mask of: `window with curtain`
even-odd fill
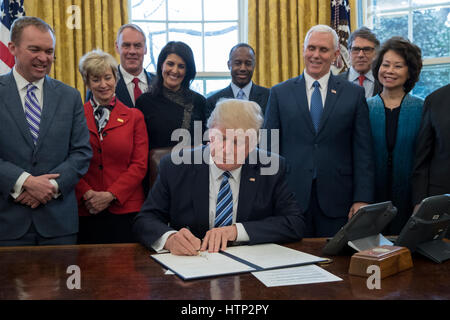
[[[408,38],[421,48],[423,57],[424,66],[421,73],[420,80],[414,88],[413,93],[424,98],[431,92],[440,87],[450,83],[450,1],[438,0],[360,0],[360,6],[363,10],[363,19],[360,23],[372,28],[381,42],[393,36],[398,35]]]
[[[246,16],[247,0],[129,0],[130,10],[130,21],[139,25],[143,29],[147,36],[148,53],[144,61],[144,67],[151,72],[155,72],[158,56],[161,50],[168,41],[182,41],[188,44],[193,50],[197,71],[197,76],[190,88],[205,95],[227,86],[230,80],[227,64],[229,51],[236,43],[247,41],[246,24]]]

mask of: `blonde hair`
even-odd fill
[[[80,59],[79,64],[79,71],[81,74],[86,85],[87,85],[89,80],[89,76],[99,76],[111,69],[116,80],[118,76],[118,64],[112,55],[101,50],[97,49],[87,53]]]
[[[256,102],[237,99],[220,99],[217,103],[215,108],[207,121],[207,127],[210,129],[216,126],[220,126],[226,129],[242,129],[244,130],[253,129],[257,131],[261,128],[264,120],[260,106]]]

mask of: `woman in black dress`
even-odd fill
[[[201,123],[197,123],[196,127],[201,128],[202,132],[196,134],[202,134],[205,127],[206,119],[205,120],[206,99],[201,95],[191,90],[190,85],[196,74],[196,68],[192,50],[188,45],[182,42],[170,41],[162,50],[158,58],[157,69],[157,73],[152,82],[150,91],[140,96],[136,103],[136,107],[142,111],[146,122],[149,141],[149,149],[168,147],[172,147],[181,142],[185,145],[195,145],[194,140],[194,121],[201,121]],[[172,133],[178,129],[186,129],[185,133],[189,132],[191,137],[190,141],[172,141]]]

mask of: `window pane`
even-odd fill
[[[230,85],[230,80],[229,78],[227,79],[216,79],[206,80],[206,96],[209,96],[213,94],[217,91],[222,89]]]
[[[204,81],[202,80],[193,80],[191,84],[190,89],[201,94],[202,95],[204,95],[204,87],[203,89]]]
[[[374,31],[381,43],[393,36],[401,36],[408,39],[408,16],[405,14],[395,14],[397,15],[381,16],[374,17]]]
[[[414,11],[413,16],[413,35],[414,43],[418,45],[422,50],[423,58],[429,58],[450,56],[450,7],[445,8],[435,9],[430,9],[418,11]]]
[[[418,82],[413,90],[414,94],[424,98],[429,94],[435,90],[441,87],[450,83],[450,64],[445,64],[443,65],[424,66],[421,73],[419,82]]]
[[[204,0],[205,20],[209,21],[226,20],[238,20],[238,0]]]
[[[406,8],[410,5],[408,5],[408,0],[373,0],[372,3],[373,6],[376,7],[376,10],[386,10],[397,9]]]
[[[190,46],[193,52],[196,66],[197,73],[204,70],[203,65],[202,32],[202,23],[169,23],[169,41],[180,41],[184,42]]]
[[[161,50],[167,42],[166,25],[165,23],[137,23],[143,30],[147,37],[147,53],[144,58],[144,68],[151,72],[156,72],[156,67],[158,56]]]
[[[223,72],[228,70],[227,64],[229,51],[238,41],[238,28],[237,23],[205,23],[205,70],[213,70]]]
[[[446,0],[412,0],[412,5],[414,6],[419,5],[423,6],[424,5],[429,5],[440,4],[447,3],[450,1]]]
[[[166,20],[166,9],[165,0],[131,0],[132,19],[137,20],[162,20],[162,21]]]
[[[168,0],[168,20],[189,21],[202,21],[202,0]]]

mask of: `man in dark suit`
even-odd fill
[[[143,93],[148,92],[153,76],[143,68],[143,63],[144,57],[147,52],[146,37],[142,29],[137,24],[125,24],[119,28],[115,45],[116,52],[120,55],[120,64],[118,70],[118,80],[116,88],[116,95],[118,99],[128,107],[133,108],[138,97]],[[86,101],[93,97],[89,90],[86,97]]]
[[[256,63],[255,53],[252,47],[245,43],[239,43],[230,50],[228,63],[228,67],[230,71],[232,80],[230,85],[207,98],[207,117],[211,113],[219,99],[224,98],[234,98],[253,101],[259,104],[264,114],[269,94],[269,89],[264,87],[259,86],[252,82],[252,78]]]
[[[416,151],[415,162],[412,179],[412,196],[413,204],[417,206],[425,197],[450,193],[450,109],[449,105],[450,97],[450,84],[449,84],[435,91],[426,97],[424,104],[421,125],[416,142]],[[450,235],[449,231],[446,235]]]
[[[351,66],[349,70],[338,76],[364,87],[366,99],[376,95],[382,91],[382,86],[372,72],[372,64],[380,45],[380,43],[375,34],[368,27],[361,27],[353,32],[350,36],[348,42],[348,49],[350,53],[350,60]]]
[[[260,108],[256,103],[229,98],[218,103],[208,121],[210,144],[206,146],[171,154],[162,159],[158,178],[134,223],[134,231],[138,238],[144,245],[157,251],[164,249],[179,255],[196,255],[199,249],[214,252],[226,249],[228,243],[235,241],[240,243],[255,244],[269,242],[286,242],[297,241],[302,238],[304,226],[303,217],[294,198],[287,185],[284,160],[275,155],[269,155],[264,151],[256,149],[258,131],[264,121]],[[272,170],[267,171],[269,162],[262,164],[261,157],[271,160],[270,165],[275,164]]]
[[[10,73],[0,76],[0,111],[2,122],[0,129],[0,246],[10,245],[75,244],[78,230],[78,211],[74,188],[79,180],[87,171],[92,154],[89,142],[89,136],[80,95],[77,90],[48,77],[54,58],[55,37],[53,31],[49,25],[40,19],[33,17],[23,17],[16,20],[12,26],[9,50],[15,58],[15,66]]]
[[[286,158],[289,171],[288,182],[296,194],[301,210],[305,211],[306,227],[305,237],[326,236],[333,236],[361,206],[373,201],[374,191],[374,162],[368,109],[363,88],[330,74],[330,66],[339,54],[338,47],[338,37],[334,30],[324,25],[318,25],[311,28],[307,33],[304,44],[304,55],[305,69],[304,74],[272,87],[265,116],[265,127],[279,134],[279,141],[271,141],[272,151],[279,149],[280,154]]]

